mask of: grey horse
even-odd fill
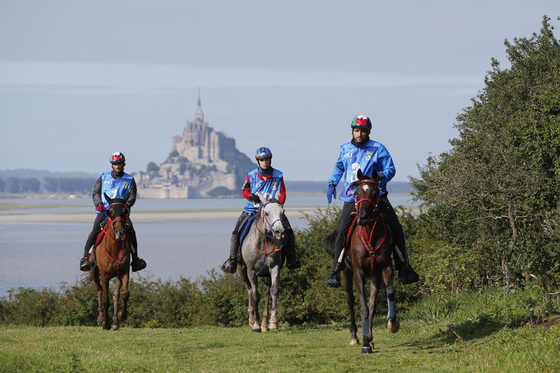
[[[248,302],[249,324],[254,332],[268,331],[270,329],[277,329],[278,325],[276,316],[279,279],[283,261],[281,249],[286,242],[285,216],[283,207],[276,199],[266,200],[261,194],[257,193],[261,201],[261,205],[250,227],[247,235],[243,242],[241,249],[242,258],[238,266],[238,271],[245,282],[248,294]],[[265,301],[262,322],[259,322],[258,308],[260,297],[258,289],[258,276],[264,278],[264,291]],[[268,320],[269,297],[273,298],[270,313],[270,320]]]

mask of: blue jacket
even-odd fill
[[[113,178],[113,177],[110,171],[109,172],[105,172],[100,176],[101,182],[101,189],[100,193],[102,201],[106,210],[109,208],[109,204],[106,200],[104,194],[105,192],[110,199],[120,198],[124,198],[131,188],[133,184],[133,177],[126,173],[120,178]]]
[[[258,168],[249,172],[247,178],[250,184],[250,193],[255,194],[259,192],[267,199],[275,198],[281,202],[279,203],[284,203],[281,195],[283,187],[283,173],[274,168],[271,177],[264,181],[259,177]],[[258,210],[260,206],[260,203],[256,203],[250,200],[248,200],[244,209],[248,214]]]
[[[351,142],[343,144],[340,148],[340,154],[328,183],[338,185],[344,173],[344,188],[340,194],[339,199],[345,202],[354,202],[354,197],[349,195],[353,193],[353,190],[348,190],[351,183],[357,180],[357,172],[359,168],[365,176],[371,176],[373,169],[384,176],[378,183],[381,195],[387,193],[386,184],[394,177],[396,170],[391,156],[383,144],[370,140],[359,148]]]

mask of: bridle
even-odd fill
[[[369,202],[373,207],[374,216],[368,220],[367,225],[359,225],[359,238],[364,246],[369,252],[371,259],[370,273],[373,273],[375,258],[377,251],[384,243],[387,237],[387,227],[383,219],[383,215],[379,213],[379,205],[380,195],[378,192],[375,202],[368,198],[362,198],[358,200],[357,194],[353,193],[355,196],[355,212],[352,214],[357,214],[360,203],[365,202]],[[380,242],[374,247],[372,246],[373,236],[376,226],[380,220],[384,230],[384,235]],[[375,180],[364,179],[366,180],[359,180],[358,187],[364,183],[378,184]],[[368,227],[372,223],[374,224],[368,234]]]
[[[255,239],[257,236],[257,231],[263,235],[266,238],[272,239],[272,249],[268,252],[266,248],[268,244],[268,239],[265,239],[265,246],[263,250],[258,247],[256,238],[254,241],[256,249],[266,255],[278,251],[280,251],[285,244],[286,240],[277,248],[273,248],[276,244],[276,239],[272,233],[272,227],[278,222],[282,223],[281,218],[274,220],[271,224],[264,212],[267,205],[274,203],[281,204],[276,200],[271,200],[264,203],[261,209],[262,220],[264,224],[265,231],[263,232],[258,229],[258,224],[254,224],[255,226]],[[264,259],[263,262],[264,265]]]
[[[125,227],[125,232],[121,239],[121,249],[117,249],[119,254],[117,260],[107,251],[106,244],[107,240],[103,240],[104,251],[107,257],[112,261],[117,264],[117,271],[119,271],[122,260],[126,254],[126,225],[128,221],[128,217],[125,219],[119,216],[113,219],[107,215],[108,224],[106,224],[103,228],[104,233],[109,237],[110,237],[113,243],[117,241],[116,237],[111,235],[107,229],[109,223],[114,233],[114,224],[120,221]],[[121,202],[116,202],[109,205],[109,209],[114,205],[122,205],[126,207],[126,204]]]

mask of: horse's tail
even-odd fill
[[[91,277],[91,272],[88,272],[83,274],[81,279],[80,282],[81,286],[90,286],[94,281],[92,275]]]
[[[334,253],[335,239],[336,241],[337,231],[335,230],[328,235],[323,239],[322,244],[324,249],[326,253],[333,257]]]

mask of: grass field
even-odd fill
[[[243,328],[204,327],[188,329],[142,329],[124,328],[116,332],[103,330],[96,327],[49,327],[45,328],[0,326],[0,372],[290,372],[365,372],[418,372],[422,371],[461,372],[549,372],[560,371],[560,325],[555,323],[540,326],[528,325],[513,329],[505,328],[478,336],[463,336],[441,325],[430,325],[422,321],[403,320],[400,331],[394,335],[388,332],[382,317],[376,319],[374,333],[375,349],[373,354],[360,354],[360,346],[350,346],[348,325],[339,325],[284,328],[266,333],[253,333],[248,326]]]

